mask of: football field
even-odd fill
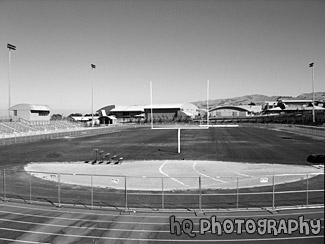
[[[306,191],[286,195],[286,190],[305,189],[307,179],[309,189],[323,189],[324,181],[324,174],[308,178],[301,177],[276,186],[276,190],[282,192],[276,199],[276,206],[288,205],[286,209],[266,207],[272,205],[272,198],[255,192],[258,188],[267,192],[272,191],[272,181],[265,185],[247,185],[240,189],[239,205],[236,198],[226,194],[236,192],[236,181],[231,185],[221,182],[233,176],[242,180],[257,171],[256,179],[259,184],[265,184],[266,177],[259,177],[267,172],[277,175],[280,168],[285,174],[298,173],[295,169],[309,169],[302,174],[323,173],[323,168],[315,168],[306,162],[307,155],[315,153],[324,153],[325,143],[324,139],[314,138],[283,131],[249,127],[215,128],[181,131],[181,154],[177,150],[177,130],[154,130],[144,127],[138,127],[112,133],[87,137],[69,137],[0,147],[0,157],[1,169],[6,171],[1,180],[0,194],[7,197],[0,204],[0,240],[7,244],[16,239],[18,243],[159,243],[183,242],[202,243],[206,242],[231,243],[271,243],[275,242],[322,243],[324,237],[323,192],[309,193],[309,203],[318,205],[316,209],[296,210],[297,206],[305,205]],[[57,182],[32,176],[23,170],[28,163],[59,163],[75,166],[78,172],[78,164],[93,168],[98,167],[107,169],[109,174],[111,169],[118,170],[119,176],[132,175],[136,171],[147,177],[162,177],[165,181],[166,192],[157,194],[148,182],[140,189],[128,191],[127,206],[125,206],[125,191],[116,187],[101,188],[62,183],[60,190],[62,208],[58,208],[58,193]],[[290,219],[298,220],[302,216],[309,220],[320,220],[320,231],[306,233],[295,230],[293,235],[282,231],[276,236],[274,232],[261,235],[256,231],[250,234],[248,229],[239,234],[237,229],[227,234],[232,229],[223,229],[220,236],[212,233],[201,225],[209,223],[215,215],[218,220],[235,223],[236,219],[251,219],[257,224],[259,219],[275,219],[276,223]],[[89,164],[84,163],[95,159],[94,149],[122,157],[124,161],[119,165]],[[181,234],[177,236],[177,222],[182,223],[184,219],[192,221],[193,228],[190,234],[180,225]],[[192,182],[181,177],[196,177],[202,179],[202,192],[192,188]],[[168,189],[167,181],[172,182],[173,186],[185,184],[191,187],[182,189]],[[250,166],[250,171],[241,171],[240,165]],[[91,203],[100,206],[99,210],[91,209]],[[31,205],[12,203],[13,199],[17,202],[33,203]],[[111,185],[119,185],[115,182],[109,179]],[[175,216],[175,222],[171,223],[171,216]],[[73,203],[76,209],[67,208]],[[6,183],[5,193],[3,183]],[[222,167],[228,171],[221,171]],[[156,170],[150,171],[153,166]]]

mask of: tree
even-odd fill
[[[54,114],[51,116],[51,120],[62,120],[63,116],[60,114]]]
[[[84,116],[80,113],[73,113],[68,116],[69,117],[80,117]]]
[[[277,107],[279,107],[283,110],[284,110],[286,106],[285,105],[282,100],[278,100]]]

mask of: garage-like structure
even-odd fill
[[[228,106],[222,106],[214,108],[209,111],[210,115],[210,117],[225,118],[227,118],[232,117],[230,118],[237,117],[246,117],[254,115],[260,113],[262,110],[262,106],[258,106],[254,105],[252,106],[248,105],[236,106],[226,105]]]

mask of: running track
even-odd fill
[[[296,244],[305,243],[323,243],[324,239],[324,207],[305,209],[267,210],[233,211],[229,211],[202,213],[186,212],[180,213],[142,212],[121,212],[109,210],[74,209],[64,208],[59,208],[29,204],[10,203],[1,201],[0,204],[0,243],[58,243],[58,244],[69,243],[163,243],[260,243],[264,244],[269,243],[292,243]],[[270,234],[261,236],[256,233],[250,235],[244,231],[240,235],[234,232],[230,234],[223,234],[219,236],[209,233],[202,235],[198,232],[200,219],[215,216],[221,222],[226,219],[252,219],[256,221],[259,219],[270,218],[278,221],[281,219],[297,219],[303,214],[305,222],[311,219],[319,219],[321,222],[321,229],[319,235],[301,235],[297,231],[292,234],[281,234],[276,237]],[[169,217],[175,214],[176,220],[191,219],[194,224],[193,232],[197,236],[192,239],[186,233],[179,236],[170,234],[170,226]]]

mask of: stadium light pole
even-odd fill
[[[11,66],[11,50],[16,50],[16,46],[13,45],[8,43],[7,46],[9,55],[8,58],[8,95],[9,93],[8,98],[8,107],[9,105],[8,110],[9,120],[11,120],[10,108],[11,106],[11,83],[10,85],[11,78],[11,74],[10,70]]]
[[[150,114],[151,118],[151,129],[153,129],[153,102],[152,87],[152,81],[150,81],[150,91],[151,105],[151,116]]]
[[[94,124],[93,107],[94,98],[93,97],[93,74],[94,70],[96,67],[96,65],[92,64],[91,65],[91,70],[92,68],[91,73],[91,77],[92,89],[92,93],[91,98],[92,96],[91,100],[92,99],[91,105],[92,121],[91,123],[93,128]]]
[[[314,104],[315,100],[314,85],[314,63],[310,63],[309,66],[311,69],[312,67],[312,102],[313,108],[312,113],[313,119],[313,123],[315,123],[315,106]]]
[[[209,80],[207,80],[207,126],[209,126]]]

